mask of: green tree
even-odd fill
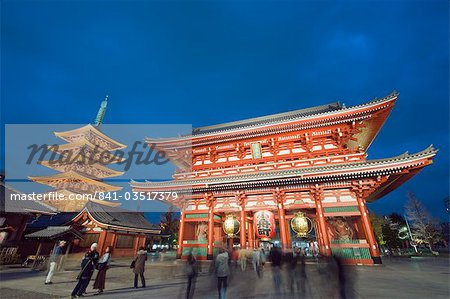
[[[396,213],[393,213],[384,217],[384,222],[382,225],[382,231],[386,244],[390,249],[394,249],[399,248],[402,242],[400,231],[406,225],[405,221],[402,216]]]
[[[383,225],[385,224],[386,220],[382,217],[374,213],[371,213],[369,217],[372,225],[372,228],[378,244],[381,246],[385,245],[386,243],[383,232]]]

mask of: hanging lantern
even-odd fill
[[[292,218],[290,223],[291,225],[292,230],[296,233],[297,233],[297,237],[305,237],[312,229],[312,223],[310,219],[305,216],[305,213],[301,212],[299,212],[295,214],[294,218]]]
[[[227,236],[231,238],[235,236],[239,233],[240,229],[240,223],[234,215],[227,215],[225,220],[223,223],[223,230],[227,235]]]
[[[275,224],[275,217],[273,213],[269,211],[263,210],[264,211],[259,211],[254,214],[254,221],[255,231],[256,237],[261,239],[263,241],[267,241],[274,237],[275,235],[275,231],[276,227]]]

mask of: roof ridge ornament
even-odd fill
[[[96,117],[94,124],[95,127],[100,127],[103,122],[107,107],[108,99],[108,97],[110,96],[106,95],[104,100],[102,101]]]

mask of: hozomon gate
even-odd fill
[[[236,237],[241,249],[258,247],[261,243],[255,236],[253,214],[259,210],[273,211],[276,219],[277,237],[283,249],[290,248],[297,237],[290,227],[290,221],[299,210],[312,220],[313,232],[310,236],[316,239],[321,256],[340,255],[347,264],[366,264],[381,263],[380,254],[369,218],[366,204],[375,201],[396,188],[419,172],[424,167],[430,164],[437,151],[431,147],[414,154],[407,153],[387,159],[367,160],[366,151],[381,128],[395,104],[398,94],[394,92],[386,97],[355,106],[349,107],[336,103],[283,113],[194,129],[191,135],[165,139],[147,139],[147,142],[166,155],[178,168],[171,182],[130,182],[134,191],[178,191],[179,197],[176,203],[181,209],[178,256],[184,259],[190,250],[195,249],[202,259],[212,259],[219,246],[226,246],[227,237],[222,228],[226,216],[234,215],[239,222],[240,230]]]

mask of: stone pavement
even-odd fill
[[[346,267],[348,280],[347,295],[351,298],[449,298],[449,258],[394,258],[383,260],[384,264],[380,266],[354,266]],[[94,292],[89,286],[86,297],[97,298],[165,298],[185,298],[186,280],[182,272],[183,266],[180,262],[169,261],[148,263],[146,267],[147,288],[133,289],[133,275],[126,262],[114,264],[107,274],[106,290],[104,294],[97,296],[93,296]],[[283,286],[281,294],[276,294],[273,287],[270,264],[267,264],[262,278],[258,278],[250,266],[243,272],[239,269],[233,269],[233,274],[230,278],[228,292],[228,299],[244,298],[337,298],[337,277],[318,264],[311,263],[306,266],[307,274],[306,293],[302,296],[297,293],[291,294],[287,287],[287,272],[283,273]],[[9,268],[1,270],[0,298],[68,298],[76,282],[77,270],[60,272],[55,276],[53,285],[43,285],[45,273],[32,271],[22,268]],[[208,275],[208,263],[204,263],[202,272],[197,280],[194,298],[217,298],[216,282],[214,276]]]

